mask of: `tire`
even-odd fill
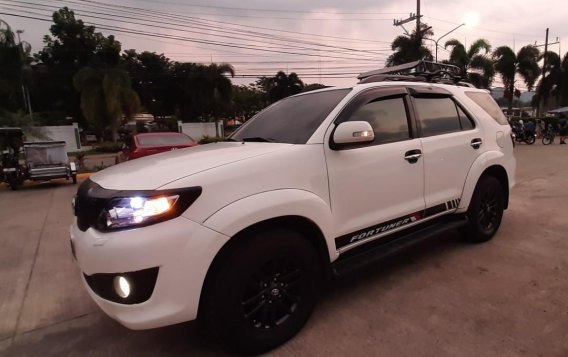
[[[460,230],[463,240],[474,243],[486,242],[492,238],[498,230],[502,219],[504,208],[504,196],[503,189],[500,182],[494,176],[482,176],[479,181],[476,187],[467,213],[468,223],[465,227]]]
[[[6,180],[11,190],[17,190],[20,183],[19,181],[20,181],[18,177],[14,174],[10,173],[12,174],[7,175]]]
[[[534,135],[530,135],[530,136],[526,138],[525,142],[529,145],[531,145],[535,143],[536,139]]]
[[[542,139],[543,146],[544,145],[548,145],[552,143],[553,143],[554,139],[554,137],[548,136],[544,136]]]
[[[77,184],[77,175],[75,174],[73,175],[72,176],[72,182],[73,184]]]
[[[199,315],[199,319],[213,338],[219,342],[228,351],[243,354],[257,354],[269,351],[290,339],[301,329],[310,316],[317,302],[323,276],[319,257],[316,250],[310,242],[297,232],[283,229],[267,230],[238,238],[237,244],[215,262],[212,271],[208,274]]]
[[[10,179],[9,182],[8,182],[11,189],[11,190],[15,190],[14,191],[18,189],[18,183],[16,179]]]

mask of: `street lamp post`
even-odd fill
[[[466,25],[466,23],[461,23],[461,24],[443,35],[436,40],[431,39],[427,39],[435,42],[435,62],[438,62],[437,58],[438,50],[438,44],[440,40],[451,33],[455,31],[461,27]]]

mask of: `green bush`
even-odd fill
[[[205,135],[207,136],[203,136],[199,142],[199,144],[204,144],[216,142],[224,141],[224,139],[220,137],[213,137],[209,136]]]
[[[95,146],[92,150],[89,151],[96,153],[116,153],[120,151],[122,147],[122,143],[104,142],[99,145]]]

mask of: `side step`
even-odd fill
[[[332,271],[335,277],[340,277],[349,274],[363,267],[393,255],[405,249],[448,231],[454,230],[467,225],[467,219],[464,217],[458,220],[442,221],[422,227],[409,233],[403,233],[403,235],[399,236],[384,243],[361,251],[354,254],[349,254],[352,252],[346,252],[345,258],[340,256],[338,260],[332,264]],[[364,249],[365,245],[359,247]],[[386,236],[383,240],[388,239]]]

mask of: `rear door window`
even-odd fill
[[[433,98],[414,98],[421,136],[426,137],[461,131],[460,117],[459,117],[456,105],[452,99],[448,97],[437,97]]]

